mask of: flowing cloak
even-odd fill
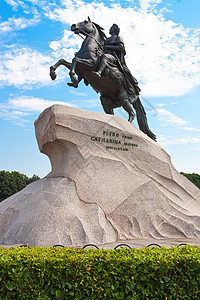
[[[125,86],[128,90],[128,92],[132,94],[133,93],[137,95],[139,95],[140,91],[141,91],[138,85],[138,81],[132,75],[126,64],[125,57],[126,53],[125,48],[123,41],[123,40],[120,36],[116,35],[113,35],[105,40],[105,48],[107,52],[107,54],[113,55],[115,53],[119,61],[118,64],[116,60],[116,64],[117,64],[119,69],[122,68],[122,70],[121,70],[125,78]],[[120,63],[120,67],[119,65]]]

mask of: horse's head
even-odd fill
[[[87,18],[89,19],[82,22],[77,23],[79,24],[73,24],[71,27],[71,32],[72,30],[75,34],[79,34],[80,33],[84,35],[91,34],[94,29],[94,25],[91,21],[89,17]]]

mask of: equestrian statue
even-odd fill
[[[149,128],[144,108],[139,97],[140,89],[137,81],[132,75],[126,64],[125,59],[126,54],[123,40],[119,35],[120,28],[115,24],[113,24],[109,32],[111,36],[107,38],[103,31],[103,28],[91,21],[88,16],[88,20],[72,25],[71,30],[76,34],[84,36],[84,40],[80,49],[75,55],[71,63],[61,58],[57,63],[50,67],[50,75],[53,81],[56,77],[55,70],[62,64],[70,70],[69,75],[72,82],[66,83],[71,87],[77,88],[80,81],[83,80],[86,85],[90,84],[95,91],[101,95],[100,98],[105,113],[110,114],[114,114],[114,109],[122,106],[129,116],[128,122],[132,122],[135,116],[135,111],[140,130],[142,131],[155,141],[156,141],[156,137]]]

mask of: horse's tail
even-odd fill
[[[146,113],[142,104],[139,97],[138,98],[133,104],[133,106],[136,112],[136,115],[138,123],[140,130],[146,134],[152,139],[155,141],[156,141],[156,135],[150,130],[147,122]]]

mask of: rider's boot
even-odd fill
[[[101,78],[101,72],[97,71],[98,72],[92,71],[93,75],[95,75],[95,77]]]
[[[95,72],[96,71],[91,72],[97,77],[100,78],[102,73],[105,68],[107,64],[107,61],[105,56],[103,54],[101,57],[99,69]]]

